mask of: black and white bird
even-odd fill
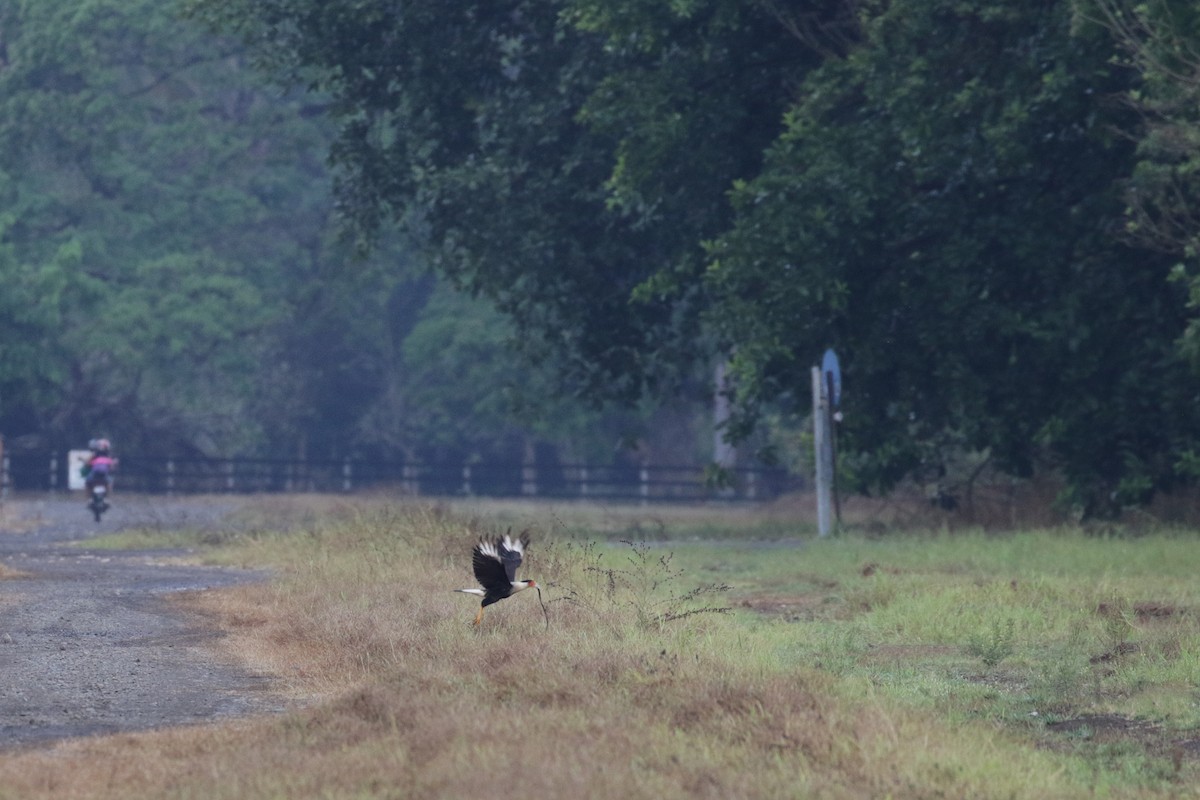
[[[480,625],[484,608],[529,587],[539,588],[534,580],[516,580],[516,572],[522,563],[523,555],[530,542],[529,532],[522,532],[517,539],[511,538],[511,528],[508,534],[491,538],[483,537],[473,548],[472,564],[475,577],[483,588],[460,589],[455,591],[483,597],[474,625]]]

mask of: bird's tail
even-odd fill
[[[466,589],[458,589],[453,591],[457,592],[466,593],[482,597],[485,596],[485,592],[481,589],[475,588],[470,588]]]

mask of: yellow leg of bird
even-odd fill
[[[477,626],[481,624],[483,613],[483,607],[481,606],[477,614],[474,624]]]

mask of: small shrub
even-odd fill
[[[1015,628],[1015,622],[1011,618],[1003,622],[995,620],[988,630],[979,632],[969,637],[966,648],[970,655],[980,658],[987,667],[994,667],[1013,654],[1014,650]]]
[[[702,614],[723,614],[732,612],[731,607],[715,604],[711,599],[728,591],[730,587],[722,583],[707,583],[685,590],[678,587],[684,571],[672,566],[672,553],[654,554],[648,543],[620,540],[631,548],[622,567],[610,567],[603,564],[604,553],[599,551],[594,542],[581,545],[567,545],[563,552],[548,554],[548,560],[557,560],[558,574],[568,576],[566,581],[559,581],[555,587],[564,593],[550,602],[565,601],[598,614],[603,610],[633,610],[639,627],[650,628]]]

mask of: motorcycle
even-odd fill
[[[100,522],[103,513],[108,510],[110,506],[107,501],[108,488],[106,483],[97,481],[90,488],[90,499],[87,507],[92,511],[96,522]]]

